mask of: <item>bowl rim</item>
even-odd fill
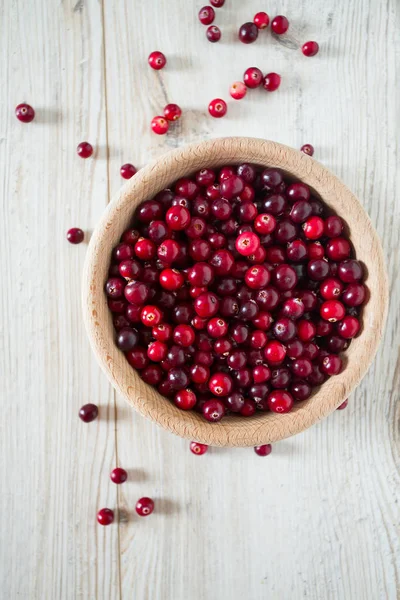
[[[278,441],[303,431],[335,410],[359,383],[371,364],[383,333],[388,307],[388,281],[381,243],[369,217],[356,197],[332,172],[312,158],[297,150],[275,142],[258,138],[228,137],[198,142],[170,151],[148,164],[123,186],[107,207],[91,237],[84,265],[82,295],[84,320],[92,349],[100,365],[112,384],[139,413],[166,429],[182,437],[215,446],[251,446]],[[126,360],[124,354],[115,346],[111,314],[108,308],[104,288],[112,249],[131,220],[135,207],[186,174],[192,173],[201,168],[248,162],[262,166],[279,168],[287,174],[305,182],[332,208],[345,218],[357,256],[362,261],[368,252],[368,265],[366,281],[371,296],[363,311],[363,328],[361,334],[353,340],[346,354],[348,365],[340,374],[329,379],[306,402],[296,403],[292,412],[282,415],[266,412],[246,419],[242,417],[227,417],[218,423],[208,423],[195,411],[182,411],[144,382]]]

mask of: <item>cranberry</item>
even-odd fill
[[[361,284],[357,283],[353,283],[348,285],[345,289],[342,295],[342,301],[348,306],[352,307],[359,306],[365,302],[366,296],[366,288]]]
[[[282,264],[277,266],[274,272],[274,277],[275,283],[279,290],[284,291],[291,290],[296,286],[298,279],[297,274],[293,267],[286,264]]]
[[[318,216],[312,216],[305,222],[303,226],[304,234],[307,238],[313,240],[317,239],[321,237],[324,231],[324,222],[322,218]]]
[[[304,401],[310,397],[312,389],[310,384],[308,382],[301,380],[297,380],[290,386],[290,391],[295,400],[300,401]]]
[[[152,336],[157,340],[162,342],[166,342],[170,340],[172,336],[172,327],[170,324],[166,323],[161,323],[153,327],[152,332]]]
[[[210,262],[214,270],[215,274],[220,276],[224,276],[229,274],[232,268],[234,263],[234,259],[231,253],[227,250],[222,249],[215,252],[212,256]]]
[[[154,502],[151,498],[145,497],[141,497],[137,502],[135,508],[136,511],[139,516],[147,516],[151,514],[153,512],[154,508]]]
[[[140,236],[139,232],[137,230],[133,229],[128,229],[130,230],[125,231],[122,236],[121,241],[132,245],[135,245],[138,240]]]
[[[154,258],[156,254],[156,245],[151,240],[141,237],[136,243],[134,248],[136,256],[145,262]]]
[[[225,1],[226,0],[210,0],[211,5],[215,7],[222,7],[224,5]]]
[[[181,116],[182,114],[182,110],[177,104],[171,103],[167,105],[166,105],[163,112],[164,112],[164,117],[169,121],[174,121],[178,120]]]
[[[244,187],[244,182],[240,177],[236,175],[232,175],[232,176],[223,180],[220,185],[220,192],[223,197],[229,200],[238,195],[243,191]],[[216,215],[218,219],[221,218]]]
[[[257,251],[260,246],[260,239],[256,234],[251,232],[243,233],[237,237],[235,244],[236,249],[241,255],[246,256],[253,254]]]
[[[283,34],[287,31],[289,27],[289,22],[288,20],[285,16],[279,15],[275,17],[274,18],[271,23],[271,28],[274,33],[278,35],[282,35]]]
[[[169,291],[175,291],[181,287],[184,282],[184,277],[178,270],[168,268],[161,271],[159,278],[160,284],[163,288]]]
[[[191,257],[194,261],[200,261],[198,262],[206,261],[210,257],[211,253],[211,246],[209,242],[201,239],[202,240],[194,240],[191,244],[189,249],[189,253]]]
[[[337,410],[341,410],[345,409],[348,405],[348,399],[346,399],[343,403],[338,406]]]
[[[314,147],[310,144],[304,144],[301,148],[300,150],[305,154],[306,154],[309,156],[313,156],[314,152]]]
[[[363,274],[363,270],[360,262],[353,259],[349,259],[344,261],[339,264],[338,273],[339,277],[343,282],[348,283],[356,283],[362,278]]]
[[[77,147],[77,153],[81,158],[86,159],[93,155],[93,148],[91,144],[87,142],[81,142]]]
[[[188,374],[181,368],[177,367],[175,368],[171,368],[168,372],[168,380],[170,384],[172,389],[178,391],[187,387],[189,382]]]
[[[272,364],[281,363],[284,359],[286,355],[286,348],[283,344],[278,341],[273,340],[267,344],[264,350],[264,355],[268,363]]]
[[[299,321],[297,325],[297,334],[299,338],[302,342],[307,342],[311,340],[315,337],[316,333],[316,326],[310,321],[304,320]]]
[[[232,412],[236,413],[240,412],[244,404],[245,400],[243,396],[243,395],[238,392],[233,392],[231,395],[227,396],[224,400],[226,407],[226,408]]]
[[[239,29],[238,36],[241,42],[248,44],[252,43],[257,40],[258,34],[258,26],[251,22],[247,22],[242,25]]]
[[[225,396],[229,395],[232,390],[233,384],[231,377],[227,374],[222,372],[216,372],[210,377],[209,382],[209,388],[212,393],[217,396]]]
[[[111,509],[107,508],[103,508],[97,512],[97,519],[98,523],[104,526],[110,525],[113,522],[114,518],[114,513]]]
[[[319,290],[322,297],[326,300],[333,300],[339,298],[343,290],[343,284],[339,279],[335,278],[326,278],[321,284]]]
[[[282,214],[286,207],[286,202],[285,197],[280,194],[272,194],[265,199],[264,204],[264,208],[266,212],[271,214],[275,216]]]
[[[245,399],[242,407],[240,411],[241,416],[248,417],[252,416],[256,411],[256,404],[253,400],[249,399]]]
[[[165,56],[162,52],[157,51],[153,51],[149,56],[148,58],[148,62],[151,68],[155,70],[159,70],[163,68],[166,64],[167,60]]]
[[[257,455],[260,456],[264,457],[269,455],[272,451],[272,447],[271,444],[265,444],[263,445],[262,445],[254,447],[254,450]]]
[[[189,389],[178,391],[174,399],[175,405],[179,408],[183,410],[191,410],[195,405],[197,401],[196,395]]]
[[[229,92],[232,98],[238,100],[244,98],[247,92],[247,88],[245,84],[243,82],[239,81],[235,81],[230,87]]]
[[[321,365],[321,370],[325,373],[331,376],[337,374],[341,371],[342,367],[342,361],[340,357],[335,354],[331,354],[322,359]]]
[[[275,321],[273,328],[274,333],[276,338],[282,341],[286,342],[291,340],[295,337],[296,333],[296,326],[293,321],[285,317],[283,317]]]
[[[270,19],[269,18],[268,14],[264,12],[259,12],[254,16],[253,21],[258,29],[264,29],[268,27]]]
[[[15,109],[15,114],[18,120],[22,122],[27,123],[31,122],[34,118],[35,116],[35,112],[33,108],[29,105],[25,103],[24,103],[17,105]]]
[[[166,134],[169,128],[169,123],[167,119],[163,116],[158,115],[153,118],[151,122],[151,128],[153,132],[159,135],[163,135]]]
[[[250,67],[244,72],[243,79],[245,86],[252,89],[258,87],[262,84],[263,80],[263,76],[262,72],[259,68],[255,67]]]
[[[221,31],[218,26],[212,25],[211,25],[207,28],[206,33],[207,40],[213,43],[217,42],[220,40],[221,36]]]
[[[342,320],[345,315],[345,308],[343,304],[339,301],[335,300],[329,300],[324,302],[323,302],[320,308],[320,313],[322,318],[332,323],[338,321]]]
[[[205,402],[202,409],[202,412],[205,419],[211,422],[217,422],[221,420],[225,414],[225,407],[222,401],[217,399],[213,399]]]
[[[358,319],[354,316],[347,315],[343,319],[339,324],[337,328],[338,332],[340,336],[346,339],[350,339],[356,336],[360,329],[360,323]]]
[[[137,173],[137,169],[133,165],[129,163],[126,163],[120,167],[120,173],[121,177],[125,179],[129,179],[131,178]]]
[[[210,371],[208,367],[205,366],[200,364],[200,365],[195,364],[191,367],[190,371],[190,375],[191,379],[194,383],[199,384],[207,383],[208,380],[210,375]]]
[[[246,368],[238,371],[233,371],[232,374],[235,380],[236,386],[241,389],[246,388],[251,384],[252,378],[250,369]]]
[[[304,56],[309,57],[315,56],[318,52],[319,50],[319,46],[317,42],[313,41],[308,41],[302,45],[302,52]]]
[[[273,72],[266,74],[263,80],[263,88],[268,91],[272,92],[278,89],[281,83],[281,76],[276,73]]]
[[[263,288],[267,286],[270,280],[270,274],[267,268],[263,265],[258,265],[249,268],[246,272],[245,277],[245,281],[248,287],[252,289],[259,289]]]
[[[209,113],[212,117],[219,118],[223,117],[227,112],[227,105],[225,101],[219,98],[213,100],[209,103],[208,110]]]
[[[174,328],[173,336],[174,342],[179,345],[185,347],[192,345],[195,339],[195,333],[193,329],[189,325],[181,324]]]
[[[139,336],[137,330],[129,327],[123,327],[118,333],[116,340],[117,345],[119,349],[125,352],[131,350],[138,344],[139,340]]]
[[[192,441],[190,444],[190,451],[194,454],[198,455],[202,455],[206,453],[208,449],[208,445]]]
[[[329,265],[327,261],[322,259],[316,259],[308,262],[307,269],[308,274],[311,279],[315,281],[321,281],[327,277],[329,273]]]
[[[84,238],[84,232],[79,228],[72,228],[67,231],[66,237],[68,241],[72,244],[78,244],[82,242]]]
[[[208,318],[213,316],[217,313],[219,306],[219,302],[217,296],[211,292],[206,293],[202,294],[195,299],[194,306],[196,312],[200,317],[204,318]]]
[[[332,238],[336,238],[340,236],[343,230],[343,223],[340,217],[334,215],[327,218],[324,223],[324,233],[327,237]]]
[[[289,319],[295,320],[299,318],[304,314],[305,310],[303,301],[299,298],[291,298],[286,300],[282,308],[282,314],[286,317],[291,318]]]
[[[120,484],[124,483],[127,479],[128,475],[127,471],[122,468],[114,468],[110,475],[111,480],[116,484]]]
[[[288,392],[284,390],[275,390],[269,394],[268,399],[268,406],[272,412],[281,413],[285,413],[290,412],[293,406],[293,399],[292,395]]]
[[[200,10],[198,14],[198,17],[201,23],[205,25],[209,25],[213,22],[215,17],[215,13],[214,9],[210,6],[205,6],[200,9]]]
[[[124,243],[119,243],[114,249],[113,254],[113,258],[117,261],[119,262],[124,260],[128,260],[133,258],[135,254],[134,249],[131,245]]]
[[[82,421],[86,423],[87,423],[91,422],[97,418],[98,414],[98,407],[94,404],[89,403],[89,404],[84,405],[80,408],[79,412],[79,416]]]
[[[207,330],[209,335],[213,338],[218,338],[222,337],[226,335],[228,331],[228,326],[226,322],[222,319],[218,317],[210,319],[207,325]]]
[[[304,358],[299,358],[294,360],[291,366],[292,373],[297,377],[301,378],[305,378],[311,374],[312,370],[312,364],[310,359]]]
[[[339,238],[334,238],[329,241],[326,246],[326,251],[328,258],[334,261],[340,261],[345,259],[350,256],[351,248],[350,243],[344,238],[337,237]]]
[[[169,347],[166,357],[169,366],[174,367],[179,367],[184,365],[186,361],[185,351],[181,346],[173,345]]]
[[[120,298],[124,295],[125,283],[121,278],[114,277],[107,280],[105,287],[106,294],[111,298],[115,299]]]

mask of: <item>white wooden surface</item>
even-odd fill
[[[290,47],[271,38],[269,29],[250,47],[236,41],[236,28],[264,7],[255,0],[228,0],[215,19],[224,34],[220,44],[209,44],[196,15],[203,2],[103,0],[5,0],[0,4],[1,34],[0,179],[2,183],[0,234],[2,290],[0,303],[2,404],[0,440],[1,488],[0,581],[3,598],[179,600],[394,599],[400,594],[399,495],[399,205],[399,35],[399,6],[396,0],[317,0],[271,4],[265,10],[287,15],[291,22]],[[133,412],[110,388],[91,354],[80,314],[80,278],[86,245],[70,246],[63,237],[71,225],[91,231],[113,192],[120,186],[119,167],[125,161],[140,166],[169,148],[192,141],[220,135],[251,135],[273,139],[297,147],[308,141],[316,147],[316,158],[336,172],[360,198],[382,237],[391,281],[391,307],[386,334],[376,361],[345,411],[336,413],[306,433],[276,445],[270,458],[259,458],[249,449],[228,450],[212,449],[203,457],[192,456],[186,442],[162,431]],[[228,117],[215,121],[205,111],[210,98],[228,97],[228,87],[251,64],[283,75],[281,90],[271,95],[256,90],[241,102],[230,101]],[[185,115],[166,137],[152,135],[148,124],[168,101],[180,103]],[[36,108],[37,118],[30,126],[19,123],[13,115],[14,106],[25,100]],[[104,505],[120,511],[120,522],[103,529],[95,523],[96,510]],[[293,48],[293,40],[317,39],[322,49],[317,57],[308,60]],[[146,520],[134,516],[135,501],[145,494],[156,499],[156,512]],[[87,426],[76,417],[80,405],[90,401],[100,404],[100,419]],[[146,66],[147,55],[156,48],[168,55],[168,66],[158,74]],[[117,488],[109,481],[109,471],[118,464],[129,470],[129,482]],[[87,139],[96,147],[96,156],[84,162],[75,155],[76,144]]]

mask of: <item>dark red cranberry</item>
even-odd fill
[[[306,312],[314,310],[317,306],[317,299],[316,295],[313,291],[307,290],[300,290],[297,295],[302,301]]]
[[[75,228],[75,227],[68,230],[66,236],[67,240],[72,244],[78,244],[82,242],[84,238],[84,232],[79,228]]]
[[[85,405],[84,405],[80,408],[79,412],[79,416],[82,421],[86,423],[92,422],[92,421],[96,419],[98,415],[98,407],[95,405],[90,403]]]
[[[20,103],[22,104],[17,105],[15,109],[15,114],[18,120],[19,120],[24,123],[28,123],[32,121],[33,120],[35,116],[35,112],[33,108],[28,104],[24,103]]]
[[[240,412],[244,404],[245,400],[243,395],[238,392],[233,392],[233,393],[225,398],[224,401],[226,408],[232,412],[236,413]]]
[[[251,67],[245,70],[243,77],[243,80],[247,88],[251,88],[250,89],[259,87],[263,81],[263,73],[259,68],[255,67]],[[255,176],[252,181],[248,183],[254,181]]]
[[[124,483],[127,479],[128,475],[127,471],[122,468],[116,467],[118,468],[113,469],[113,470],[110,475],[111,480],[116,484],[120,484]]]
[[[295,339],[287,343],[286,347],[287,351],[287,357],[292,359],[296,359],[302,356],[304,348],[304,343],[297,339]]]
[[[303,223],[310,217],[312,213],[312,209],[311,205],[307,200],[303,199],[298,199],[300,200],[295,201],[291,208],[290,215],[291,220],[295,223]]]
[[[77,153],[81,158],[86,159],[90,157],[93,153],[93,148],[91,144],[87,142],[81,142],[77,147]]]
[[[253,368],[252,373],[253,379],[255,384],[261,383],[265,383],[267,381],[271,378],[271,372],[269,368],[269,367],[264,364],[260,364],[262,365],[257,365]]]
[[[352,307],[359,306],[365,302],[366,296],[366,289],[364,285],[357,283],[352,283],[347,286],[344,291],[342,295],[342,301],[348,306]]]
[[[296,326],[291,319],[285,318],[287,317],[283,317],[274,322],[273,329],[276,338],[285,342],[292,340],[296,335]]]
[[[258,292],[255,299],[258,305],[262,307],[262,309],[269,311],[274,309],[278,306],[279,300],[279,292],[272,286],[270,286],[265,289]]]
[[[312,370],[312,364],[310,359],[304,358],[298,358],[292,362],[291,367],[292,373],[297,377],[302,378],[306,378],[311,374]]]
[[[229,274],[234,264],[234,259],[232,254],[229,250],[221,249],[214,252],[209,262],[212,266],[216,275],[220,276],[224,276]]]
[[[313,386],[318,386],[323,384],[326,378],[325,375],[321,371],[318,365],[314,364],[312,368],[312,372],[308,377],[308,382]]]
[[[192,441],[190,444],[190,450],[193,454],[198,455],[202,455],[206,453],[208,449],[208,445]]]
[[[310,144],[304,144],[301,148],[300,150],[305,154],[306,154],[309,156],[313,156],[314,152],[314,147]]]
[[[210,6],[205,6],[200,9],[200,10],[198,14],[198,17],[201,23],[205,25],[209,25],[213,22],[215,17],[215,13],[214,9]]]
[[[133,259],[135,255],[134,249],[131,245],[124,243],[119,243],[114,249],[113,254],[113,258],[117,261],[119,262],[125,260]]]
[[[124,294],[125,287],[125,282],[119,278],[115,277],[108,279],[106,283],[105,288],[106,293],[110,298],[115,299],[121,298]]]
[[[184,369],[176,367],[178,368],[173,368],[168,371],[168,380],[171,386],[174,390],[178,391],[187,387],[189,383],[189,379]]]
[[[137,170],[134,165],[133,165],[129,163],[124,163],[120,168],[120,173],[121,177],[125,179],[129,179],[133,177],[137,172]]]
[[[266,444],[262,445],[254,447],[254,450],[256,454],[263,457],[267,456],[272,453],[272,448],[271,444]]]
[[[211,255],[211,247],[209,242],[201,239],[202,240],[195,240],[191,242],[189,249],[189,253],[191,257],[194,261],[206,261]]]
[[[322,319],[319,319],[316,323],[316,336],[319,337],[324,337],[329,335],[332,334],[333,328],[333,324],[329,322]]]
[[[247,22],[242,25],[239,30],[238,35],[240,41],[246,44],[252,43],[257,40],[258,34],[258,28],[255,24],[251,22]]]
[[[338,374],[342,368],[342,361],[340,357],[335,354],[331,354],[323,358],[320,366],[322,371],[330,376]]]
[[[346,339],[350,339],[356,336],[360,329],[360,323],[358,319],[354,316],[346,315],[343,319],[337,326],[337,330],[340,336]]]
[[[345,409],[348,405],[348,399],[346,399],[343,403],[338,406],[337,410],[341,410]]]
[[[274,277],[275,283],[279,290],[284,291],[293,289],[296,285],[298,280],[296,271],[290,265],[282,264],[277,266],[274,273]]]
[[[336,238],[340,236],[343,230],[343,223],[339,216],[334,215],[327,217],[324,223],[324,235],[330,238]]]
[[[286,317],[291,318],[289,319],[295,320],[299,318],[304,314],[305,310],[303,302],[300,298],[291,298],[286,300],[282,308],[282,314]]]
[[[253,415],[256,411],[256,404],[253,400],[249,399],[245,399],[244,403],[240,411],[240,415],[245,417],[249,417]]]
[[[239,316],[242,320],[247,321],[253,320],[259,313],[259,309],[257,303],[253,300],[249,300],[244,302],[240,305],[239,312]]]
[[[310,321],[303,319],[298,322],[297,327],[297,334],[300,340],[304,342],[310,341],[315,337],[316,333],[316,326]]]
[[[208,292],[201,295],[195,299],[194,306],[196,312],[200,317],[204,318],[208,318],[214,316],[218,311],[219,306],[219,302],[217,296],[211,292]]]
[[[202,187],[206,187],[213,184],[216,178],[216,174],[214,170],[213,169],[205,168],[206,169],[202,169],[196,173],[196,183]]]
[[[350,256],[351,248],[350,244],[347,239],[339,237],[329,240],[326,246],[326,252],[329,259],[333,261],[340,261],[345,259]]]
[[[363,269],[361,263],[358,261],[353,259],[345,260],[339,264],[338,273],[341,280],[346,283],[355,283],[362,279],[363,275]]]
[[[209,368],[203,365],[195,365],[197,364],[191,366],[190,372],[190,376],[192,381],[197,384],[202,384],[207,382],[209,378],[210,374],[210,372]]]
[[[285,16],[279,15],[275,17],[274,18],[271,23],[271,28],[274,33],[278,35],[279,35],[285,34],[289,27],[289,22],[288,20]]]
[[[118,333],[116,340],[117,345],[119,349],[125,352],[131,350],[138,344],[139,340],[138,330],[128,327],[123,327]]]
[[[98,511],[97,516],[97,520],[99,524],[105,526],[109,525],[113,522],[114,518],[114,513],[111,509],[107,508],[103,508]]]
[[[154,502],[151,498],[145,497],[143,497],[138,500],[136,504],[135,509],[138,515],[141,516],[147,516],[151,514],[153,512],[154,508]]]
[[[293,382],[290,388],[290,391],[295,400],[300,401],[304,401],[310,397],[312,389],[310,384],[305,381],[301,380],[296,380],[298,381]]]
[[[329,264],[326,260],[322,259],[316,259],[308,261],[307,270],[308,274],[311,279],[315,281],[321,281],[326,278],[329,274]]]

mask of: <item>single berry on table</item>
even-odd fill
[[[214,43],[219,41],[221,37],[221,31],[218,27],[214,25],[210,25],[207,29],[206,34],[207,40],[213,43]]]
[[[231,86],[229,90],[231,97],[237,100],[244,98],[247,92],[247,88],[245,84],[244,83],[240,81],[235,81]]]
[[[86,159],[90,157],[93,153],[93,149],[92,145],[88,142],[81,142],[77,147],[77,153],[81,158]]]
[[[123,164],[120,169],[120,173],[122,178],[126,179],[130,179],[131,178],[137,173],[137,169],[132,164],[129,163]]]
[[[256,24],[252,22],[247,22],[242,25],[239,29],[238,36],[240,41],[246,44],[252,43],[257,40],[258,34],[258,28]]]
[[[300,150],[304,153],[310,156],[313,156],[314,152],[314,147],[310,144],[304,144],[301,148]]]
[[[254,447],[254,449],[255,453],[259,456],[267,456],[272,452],[272,448],[271,444],[266,444],[262,445]]]
[[[275,17],[274,18],[271,23],[271,28],[274,33],[278,35],[279,35],[285,34],[289,27],[289,22],[288,20],[285,16],[279,15]]]
[[[82,421],[86,423],[92,422],[92,421],[96,419],[98,415],[98,407],[95,405],[90,403],[85,405],[84,405],[80,408],[79,412],[79,416]]]
[[[263,80],[263,85],[264,89],[271,92],[277,90],[279,87],[281,83],[281,76],[276,73],[272,72],[267,74],[266,74]]]
[[[110,475],[111,480],[116,484],[120,484],[124,483],[127,479],[128,475],[127,471],[122,468],[118,467],[114,469],[113,470]]]
[[[213,22],[215,17],[215,13],[214,9],[210,6],[205,6],[200,9],[200,10],[198,14],[198,17],[201,23],[205,25],[209,25]]]
[[[15,109],[15,114],[18,120],[22,122],[27,123],[31,122],[34,118],[35,116],[35,112],[33,108],[28,104],[24,103],[20,103],[22,104],[17,105]]]
[[[309,57],[315,56],[319,51],[319,46],[317,42],[313,41],[308,41],[302,45],[302,52],[304,56]]]
[[[72,228],[67,231],[66,237],[68,241],[72,244],[78,244],[82,242],[84,238],[84,232],[79,228]]]
[[[197,442],[192,441],[190,444],[190,450],[193,454],[198,455],[202,455],[206,453],[208,449],[208,445]]]
[[[226,102],[222,99],[217,98],[211,101],[208,107],[209,114],[213,117],[216,118],[220,118],[224,116],[227,112],[227,106]]]
[[[258,29],[264,29],[268,27],[270,20],[269,16],[267,13],[263,12],[259,12],[254,16],[253,21]]]
[[[167,60],[165,56],[162,52],[156,51],[155,51],[150,54],[148,58],[148,62],[151,68],[155,70],[159,70],[163,68],[166,64]]]
[[[97,520],[99,524],[105,526],[109,525],[113,522],[114,518],[114,513],[111,509],[107,508],[103,508],[98,511],[97,516]]]
[[[164,117],[169,121],[174,121],[178,120],[181,116],[182,114],[182,110],[177,104],[171,103],[167,105],[166,105],[163,112],[164,112]]]
[[[249,67],[244,73],[243,78],[244,84],[249,88],[256,88],[260,86],[263,82],[263,76],[262,72],[259,68],[255,67]]]
[[[154,133],[159,134],[157,135],[162,135],[166,134],[169,128],[168,120],[163,116],[156,116],[152,119],[151,123],[151,127]]]
[[[154,502],[151,498],[145,497],[141,497],[137,502],[135,507],[136,511],[139,516],[147,516],[151,514],[153,512],[154,508]]]

